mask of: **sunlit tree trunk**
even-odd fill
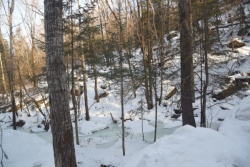
[[[70,117],[68,95],[69,97],[68,90],[66,79],[66,70],[64,57],[63,38],[63,24],[62,13],[63,5],[62,0],[44,0],[45,28],[45,40],[46,62],[47,79],[48,83],[49,97],[51,113],[51,125],[53,140],[53,144],[55,164],[56,167],[76,167],[76,161],[74,144],[73,139],[73,130]]]
[[[11,3],[10,5],[9,3],[9,15],[8,19],[9,25],[9,33],[10,31],[9,39],[10,47],[9,51],[10,59],[9,70],[8,68],[9,83],[11,96],[11,100],[12,108],[11,106],[12,111],[13,127],[14,130],[16,130],[16,104],[14,94],[14,59],[14,48],[13,44],[14,42],[13,29],[13,25],[12,20],[15,4],[15,0],[12,0]]]
[[[1,58],[0,56],[1,60],[1,70],[2,76],[1,80],[2,78],[3,92],[3,99],[5,102],[5,94],[7,94],[7,83],[6,79],[8,79],[4,76],[6,76],[6,68],[8,73],[7,65],[7,61],[6,59],[7,53],[7,49],[6,49],[4,40],[2,35],[1,28],[0,29],[0,45],[2,45],[2,50],[3,48],[1,55],[0,54]],[[6,109],[5,107],[4,112]],[[8,99],[7,97],[6,99]]]

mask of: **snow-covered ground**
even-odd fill
[[[249,167],[250,161],[250,91],[248,87],[222,100],[216,100],[211,97],[212,93],[216,93],[224,89],[228,83],[222,82],[231,72],[239,71],[241,74],[230,75],[231,80],[245,76],[245,74],[250,73],[250,36],[245,36],[241,41],[245,42],[245,47],[237,48],[235,52],[231,52],[226,46],[231,40],[230,31],[229,27],[224,29],[220,29],[221,41],[224,47],[213,47],[214,53],[209,54],[209,64],[210,84],[208,88],[207,103],[207,128],[194,128],[190,126],[182,126],[182,118],[173,119],[174,109],[179,107],[180,92],[177,92],[174,96],[167,100],[162,100],[162,105],[157,107],[157,140],[154,144],[155,107],[151,110],[147,110],[145,100],[143,87],[142,86],[137,89],[137,97],[133,98],[132,92],[129,92],[129,86],[124,88],[126,95],[124,99],[125,103],[124,107],[126,123],[125,124],[125,137],[126,156],[122,156],[120,93],[119,82],[115,81],[109,81],[102,77],[98,77],[98,86],[103,85],[109,85],[110,88],[103,90],[99,88],[99,93],[107,92],[108,96],[100,99],[100,103],[96,103],[94,99],[94,80],[89,77],[87,82],[88,88],[88,100],[90,111],[90,121],[84,121],[84,100],[82,96],[81,101],[81,115],[79,121],[79,130],[80,144],[75,146],[77,161],[79,167],[98,167],[103,164],[108,166],[123,167],[242,167]],[[0,124],[2,128],[2,134],[1,145],[7,158],[1,156],[4,167],[54,167],[54,162],[53,155],[52,138],[50,130],[46,133],[41,122],[44,118],[38,110],[30,105],[18,112],[19,117],[16,119],[25,121],[25,125],[16,131],[11,130],[11,113],[0,113]],[[164,96],[180,84],[179,70],[180,64],[180,57],[177,53],[173,59],[165,64],[165,75],[171,76],[163,80],[163,92]],[[200,101],[198,97],[201,95],[196,91],[196,102],[193,104],[196,123],[198,127],[200,123]],[[134,63],[136,68],[141,57],[139,49],[133,52],[136,56],[131,59],[131,63]],[[172,48],[178,48],[179,33],[175,32],[178,35],[172,39]],[[195,82],[196,88],[200,88],[200,78],[195,75]],[[110,69],[108,68],[104,70],[99,67],[99,73],[108,74]],[[47,87],[46,82],[39,82],[39,88]],[[199,55],[194,53],[194,63],[199,61]],[[195,71],[198,75],[201,70],[200,66],[196,66]],[[33,95],[36,100],[42,99],[41,95]],[[116,125],[112,122],[111,114],[117,121]],[[129,85],[130,80],[125,78],[125,86]],[[239,32],[239,26],[235,26],[234,32]],[[41,109],[46,113],[45,104]],[[124,64],[124,69],[128,65]],[[235,38],[241,38],[236,35]],[[245,7],[249,8],[250,4]]]
[[[76,154],[79,167],[90,166],[100,166],[101,164],[125,167],[198,167],[202,166],[215,167],[248,167],[250,163],[250,147],[249,143],[250,139],[250,95],[244,99],[240,101],[238,105],[227,111],[229,115],[222,123],[218,131],[208,128],[195,128],[188,126],[177,128],[173,134],[162,137],[156,143],[150,144],[142,141],[142,138],[130,136],[126,138],[126,156],[122,156],[121,139],[119,136],[119,130],[114,127],[99,136],[97,135],[89,136],[84,138],[80,137],[81,144],[76,146]],[[3,149],[8,156],[8,160],[3,157],[3,163],[5,167],[18,167],[16,166],[32,167],[37,166],[50,167],[54,166],[52,142],[40,137],[40,135],[19,131],[14,131],[11,129],[4,129],[2,143]],[[129,128],[133,129],[133,133],[140,133],[140,128],[137,127],[137,120],[127,124]],[[104,128],[98,124],[90,123],[93,130],[100,128]],[[116,129],[118,133],[116,137],[109,135]],[[42,135],[50,135],[48,131]],[[114,140],[110,146],[110,140]],[[90,130],[90,127],[85,124]]]

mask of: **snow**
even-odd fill
[[[172,135],[166,136],[160,139],[155,143],[145,148],[134,155],[129,162],[128,162],[119,166],[130,167],[150,167],[154,166],[161,167],[201,167],[199,166],[208,167],[220,167],[224,166],[229,167],[233,166],[242,167],[247,167],[250,163],[250,147],[249,143],[250,137],[250,122],[245,120],[240,120],[235,117],[228,117],[222,124],[219,132],[211,129],[203,128],[195,128],[187,125],[176,130]],[[235,114],[238,116],[245,112],[245,116],[250,116],[250,106],[249,104]]]
[[[87,135],[94,133],[92,132],[100,131],[100,130],[108,128],[109,127],[105,124],[91,121],[82,121],[79,123],[80,133]]]
[[[135,121],[126,121],[125,123],[125,127],[130,129],[133,133],[142,133],[142,122],[141,120],[137,120]],[[143,121],[143,132],[145,133],[149,132],[153,132],[154,130],[154,128],[150,125],[149,125],[147,121]]]
[[[250,147],[249,143],[250,137],[250,95],[239,102],[238,106],[229,105],[228,115],[221,125],[218,131],[208,128],[195,128],[187,125],[176,129],[174,133],[170,135],[166,135],[159,139],[154,144],[149,144],[134,136],[125,138],[127,151],[125,157],[122,156],[121,147],[121,139],[118,134],[116,138],[102,135],[101,137],[91,136],[92,132],[108,127],[108,125],[91,121],[82,121],[80,125],[81,133],[88,136],[84,138],[80,137],[80,146],[76,145],[76,153],[78,166],[97,166],[101,164],[111,164],[115,166],[126,167],[150,167],[154,166],[161,167],[212,167],[230,167],[234,166],[241,167],[248,167],[250,163]],[[9,167],[15,167],[21,165],[27,167],[42,166],[47,167],[54,166],[53,151],[51,143],[42,139],[36,134],[18,131],[14,131],[10,129],[3,129],[3,148],[8,156],[8,160],[4,159],[4,166]],[[141,120],[125,121],[125,126],[134,133],[141,133]],[[164,128],[169,128],[181,125],[181,121],[172,121],[168,120]],[[153,128],[145,119],[144,124],[145,133],[153,130]],[[115,131],[111,127],[110,131]]]
[[[177,88],[177,93],[168,100],[162,100],[165,105],[158,106],[157,121],[157,140],[154,144],[155,108],[151,110],[147,110],[144,94],[145,94],[143,86],[140,86],[137,90],[137,97],[134,99],[129,86],[130,80],[127,76],[123,79],[128,86],[123,88],[126,93],[124,97],[125,127],[125,138],[126,156],[122,156],[120,89],[117,80],[108,80],[102,77],[98,77],[98,86],[103,85],[108,85],[107,89],[99,89],[99,93],[107,92],[108,96],[100,99],[98,104],[94,99],[94,79],[87,75],[88,99],[90,114],[90,121],[84,121],[84,99],[82,95],[81,100],[81,114],[79,118],[79,132],[80,144],[75,146],[77,162],[79,167],[90,167],[99,166],[102,164],[123,167],[242,167],[249,167],[250,161],[250,92],[249,87],[231,96],[219,101],[212,98],[210,93],[207,97],[207,128],[202,128],[198,127],[200,122],[200,100],[198,99],[193,105],[196,110],[194,111],[197,128],[189,126],[182,126],[182,117],[175,119],[170,118],[174,113],[174,109],[179,107],[178,101],[180,94],[178,85],[181,77],[175,76],[180,74],[180,57],[178,53],[178,45],[180,36],[178,32],[172,32],[178,35],[171,39],[172,48],[171,53],[176,53],[173,60],[167,62],[164,66],[165,70],[165,74],[177,74],[169,78],[165,78],[163,82],[163,97],[175,87]],[[10,129],[12,113],[0,113],[0,124],[2,128],[2,147],[9,159],[3,158],[4,167],[15,167],[19,166],[30,167],[50,167],[54,166],[52,139],[51,131],[45,132],[43,124],[41,124],[43,117],[40,112],[30,105],[28,105],[22,111],[18,111],[19,116],[16,120],[25,120],[25,125],[16,131]],[[233,80],[237,78],[246,77],[249,72],[250,62],[250,45],[249,41],[250,37],[244,37],[241,41],[247,44],[243,47],[234,50],[239,53],[232,53],[229,48],[217,46],[217,48],[212,48],[220,55],[209,54],[209,71],[211,83],[208,88],[208,92],[216,93],[222,90],[226,86],[215,78],[229,77]],[[133,51],[134,56],[130,61],[134,68],[140,68],[141,53],[140,49]],[[230,28],[220,29],[222,44],[227,44],[231,41]],[[99,74],[109,74],[112,68],[98,67]],[[35,94],[30,90],[30,95],[37,100],[41,100],[43,96]],[[200,78],[196,76],[195,81],[196,87],[200,89]],[[41,89],[47,87],[46,81],[42,81],[38,84]],[[201,70],[200,66],[196,66],[195,71],[198,76]],[[199,54],[194,54],[195,63],[199,62]],[[117,124],[113,124],[110,114],[117,120]],[[43,112],[47,114],[45,106],[41,106]],[[244,10],[249,13],[248,9],[250,5],[246,5]],[[241,73],[229,76],[228,75],[237,71]],[[226,19],[226,15],[221,17],[223,23]],[[128,69],[128,64],[123,63],[123,67]],[[235,32],[239,31],[239,26],[235,26]],[[201,95],[196,91],[196,97]],[[160,89],[158,82],[157,89]],[[143,124],[143,134],[142,131],[142,122]],[[47,93],[44,97],[48,97]]]
[[[14,131],[10,129],[3,131],[3,142],[2,144],[3,148],[8,156],[8,160],[4,160],[4,166],[7,167],[18,167],[16,166],[32,167],[36,165],[38,166],[40,165],[48,167],[53,167],[54,165],[53,152],[53,148],[51,144],[45,141],[36,135],[34,134],[30,134],[18,131]]]

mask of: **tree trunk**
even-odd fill
[[[3,62],[3,58],[4,60],[2,53],[0,53],[0,59],[1,73],[1,80],[3,88],[2,89],[2,93],[5,94],[6,92],[6,85],[5,76]]]
[[[206,127],[206,101],[207,89],[209,80],[208,71],[208,59],[207,54],[208,47],[207,49],[208,37],[208,28],[207,11],[207,7],[206,0],[204,0],[204,30],[205,34],[204,49],[204,55],[205,71],[205,80],[202,95],[204,96],[200,99],[202,99],[201,118],[200,126],[202,127]],[[202,81],[202,78],[201,79]]]
[[[49,97],[51,112],[51,125],[53,140],[53,144],[55,164],[56,167],[60,167],[64,166],[71,167],[77,167],[76,161],[74,144],[73,139],[73,130],[70,117],[68,97],[68,89],[66,79],[66,70],[64,57],[63,38],[63,24],[62,13],[63,5],[62,0],[44,0],[45,28],[45,42],[46,60],[47,82],[48,80]]]
[[[150,14],[149,7],[149,0],[147,0],[147,29],[148,37],[147,42],[148,46],[147,44],[148,53],[147,60],[148,76],[148,94],[149,98],[148,109],[152,109],[153,107],[153,82],[152,84],[153,80],[152,73],[153,73],[152,69],[152,65],[151,64],[153,59],[152,40],[151,24],[150,17],[149,12]]]
[[[31,61],[32,65],[32,76],[33,86],[36,87],[37,87],[38,82],[37,84],[36,68],[35,55],[34,53],[35,49],[35,42],[34,40],[35,28],[33,24],[31,26],[31,40],[32,44],[31,49],[31,55],[32,63]],[[32,7],[33,9],[33,6]]]
[[[87,88],[86,78],[87,80],[86,75],[86,67],[85,56],[86,55],[82,54],[82,64],[83,68],[82,66],[83,70],[83,83],[84,89],[83,87],[84,91],[83,89],[84,93],[85,109],[85,120],[89,121],[90,119],[89,112],[88,103]]]
[[[75,74],[74,64],[75,60],[74,59],[74,33],[73,24],[74,26],[73,19],[73,13],[72,8],[73,4],[72,4],[73,2],[71,1],[71,9],[70,7],[71,15],[71,72],[72,76],[71,77],[72,81],[71,79],[72,89],[71,87],[72,91],[72,100],[74,112],[75,122],[75,126],[76,140],[76,144],[79,145],[78,128],[78,123],[77,108],[77,104],[75,92],[75,81],[74,72]]]
[[[16,104],[14,94],[14,59],[14,48],[13,44],[14,40],[13,32],[12,19],[15,3],[15,0],[12,0],[11,2],[11,6],[9,8],[9,16],[8,20],[9,24],[10,37],[9,35],[10,41],[10,51],[9,49],[10,57],[10,63],[8,72],[9,80],[10,91],[11,95],[12,113],[13,125],[13,129],[16,130]]]
[[[181,99],[182,115],[183,125],[187,124],[196,127],[193,111],[192,102],[192,85],[192,75],[193,71],[192,66],[192,42],[191,33],[192,33],[190,25],[190,15],[189,0],[179,0],[179,6],[180,26],[180,42],[181,62]]]
[[[96,61],[95,63],[94,61],[94,76],[95,86],[94,84],[95,98],[96,102],[100,102],[98,91],[97,75]]]
[[[141,6],[140,5],[141,1],[137,0],[137,5],[138,11],[137,9],[139,20],[138,18],[139,31],[137,35],[139,40],[141,51],[143,55],[143,67],[144,73],[145,89],[145,96],[147,104],[147,108],[150,109],[152,109],[153,104],[151,104],[152,101],[150,99],[149,87],[148,76],[148,67],[147,65],[149,61],[148,62],[148,58],[146,54],[146,49],[144,33],[143,31],[144,29],[143,16],[141,19],[141,10],[143,10]]]

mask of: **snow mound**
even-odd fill
[[[250,120],[250,107],[249,103],[250,99],[250,96],[246,97],[246,98],[242,100],[241,104],[237,112],[236,113],[236,118],[240,119],[241,120]]]
[[[174,134],[162,138],[155,143],[147,147],[141,151],[136,154],[130,161],[123,166],[128,167],[150,167],[154,166],[161,167],[201,167],[199,166],[208,167],[237,166],[246,167],[250,162],[249,155],[249,151],[242,145],[225,136],[218,132],[211,129],[200,128],[196,128],[189,126],[185,126],[176,130]]]
[[[7,161],[4,157],[4,166],[9,167],[14,167],[21,166],[26,167],[41,166],[52,167],[54,166],[53,149],[52,145],[34,134],[30,134],[25,132],[15,131],[10,129],[8,130],[4,130],[3,139],[3,148],[6,153],[7,154],[9,159]]]

